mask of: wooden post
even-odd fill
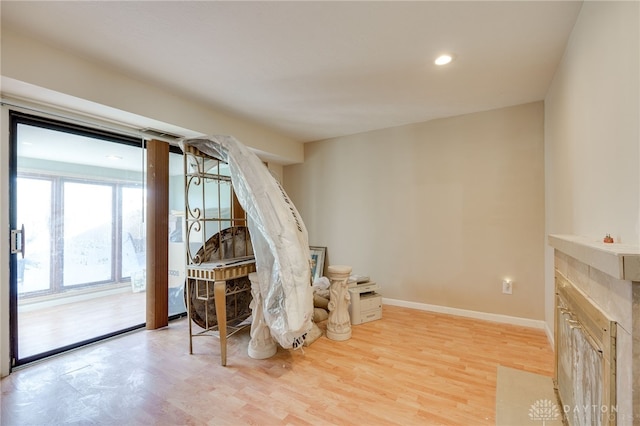
[[[169,202],[168,198],[169,184],[169,144],[158,140],[150,140],[147,144],[147,196],[146,227],[146,287],[146,329],[157,329],[168,325],[168,228]]]

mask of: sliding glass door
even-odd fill
[[[90,129],[19,113],[11,113],[11,228],[24,230],[16,240],[24,241],[23,252],[11,256],[11,318],[14,366],[144,325],[146,304],[145,295],[144,154],[143,140]]]

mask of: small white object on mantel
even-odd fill
[[[548,236],[549,245],[558,250],[617,279],[633,281],[640,281],[640,246],[634,245],[615,243],[605,243],[600,240],[581,236],[552,234]]]

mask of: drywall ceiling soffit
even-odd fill
[[[163,1],[40,2],[2,1],[2,26],[10,26],[48,43],[190,97],[266,125],[300,141],[310,141],[524,103],[543,99],[560,59],[582,2],[483,2],[343,2],[307,1],[303,2]],[[455,62],[441,69],[432,64],[436,55],[446,50],[455,54]]]

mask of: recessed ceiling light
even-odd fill
[[[436,65],[440,65],[440,66],[448,64],[453,60],[453,57],[451,55],[447,54],[443,54],[436,58],[435,63]]]

